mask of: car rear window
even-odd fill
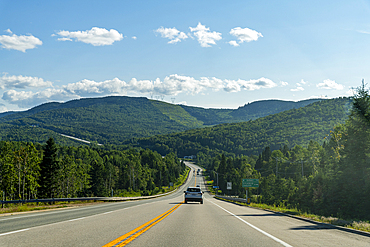
[[[198,188],[188,188],[188,191],[191,192],[200,192],[200,189]]]

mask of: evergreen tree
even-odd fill
[[[56,186],[57,174],[59,167],[59,162],[57,156],[58,148],[53,138],[49,138],[45,145],[43,149],[44,153],[42,161],[40,165],[40,179],[39,177],[40,192],[38,193],[39,197],[44,198],[53,198],[56,194]]]

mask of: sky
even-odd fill
[[[355,0],[347,1],[258,1],[240,0],[228,1],[188,0],[154,1],[150,0],[134,1],[122,0],[112,1],[76,0],[52,1],[0,0],[0,112],[25,110],[47,102],[65,102],[73,99],[103,97],[112,95],[142,97],[178,104],[208,108],[237,108],[258,100],[276,99],[297,101],[312,98],[333,98],[353,95],[353,90],[361,85],[361,80],[370,80],[370,1]]]

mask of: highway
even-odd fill
[[[124,244],[128,242],[127,246],[370,246],[370,237],[360,235],[311,223],[277,214],[261,210],[245,207],[215,199],[206,192],[204,196],[204,204],[195,203],[182,204],[184,196],[183,190],[188,186],[200,185],[204,191],[204,183],[203,178],[190,172],[190,176],[186,184],[176,192],[168,196],[147,200],[98,204],[90,206],[4,216],[0,216],[0,246],[113,246],[117,243]],[[197,169],[195,165],[190,165]]]

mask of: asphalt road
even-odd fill
[[[205,192],[204,204],[195,203],[182,204],[169,215],[133,240],[127,246],[370,246],[370,237],[363,236],[335,229],[325,228],[318,224],[314,224],[261,210],[244,207],[214,199]],[[137,228],[169,210],[183,201],[183,187],[180,190],[168,196],[149,200],[111,203],[69,209],[65,209],[0,217],[0,246],[102,246]],[[203,177],[194,175],[191,171],[191,176],[185,187],[199,184],[203,190]]]

